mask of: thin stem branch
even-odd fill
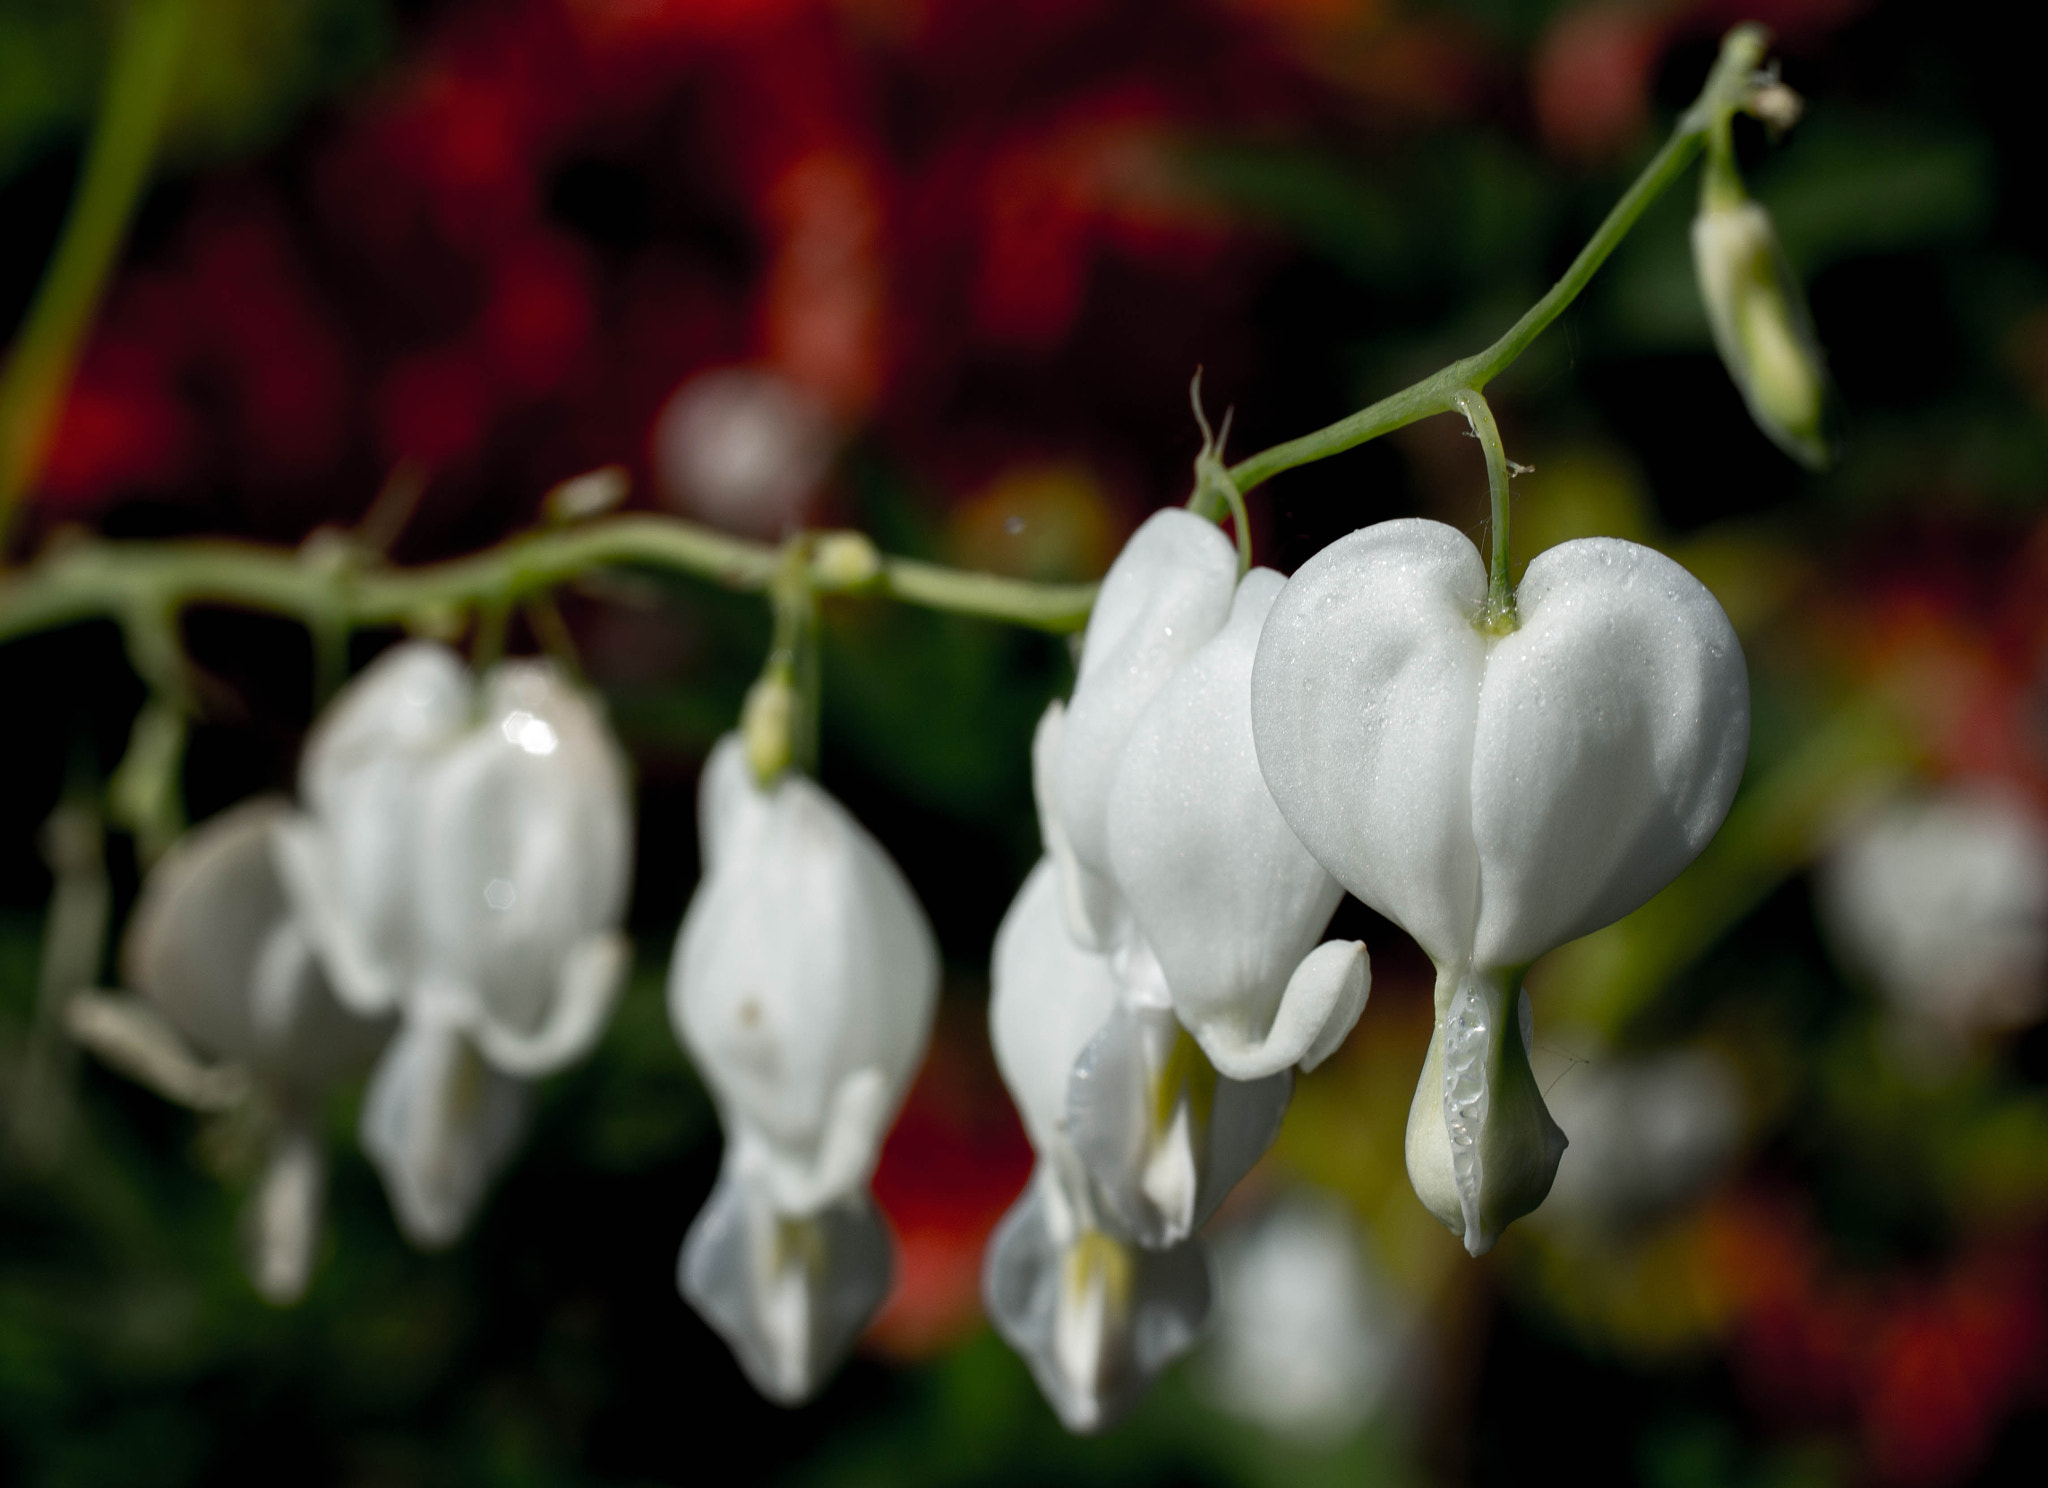
[[[1702,93],[1555,285],[1491,346],[1324,428],[1261,451],[1230,468],[1239,490],[1248,491],[1286,470],[1340,453],[1431,415],[1453,411],[1458,393],[1479,390],[1507,368],[1574,300],[1655,199],[1692,163],[1708,133],[1747,97],[1768,38],[1760,26],[1742,26],[1729,33]]]
[[[781,561],[778,548],[662,516],[628,514],[572,527],[523,532],[477,554],[410,569],[391,568],[366,551],[337,554],[333,540],[295,550],[224,540],[145,542],[76,541],[0,582],[0,640],[101,617],[174,616],[190,606],[216,604],[349,627],[402,624],[482,606],[518,604],[604,567],[634,567],[687,573],[744,592],[766,592]],[[1084,626],[1097,588],[1092,584],[1041,584],[887,556],[879,574],[853,582],[820,568],[810,579],[817,593],[870,593],[921,606],[1062,633]]]
[[[1510,557],[1510,474],[1501,436],[1487,401],[1478,391],[1467,389],[1454,395],[1454,405],[1467,419],[1484,452],[1490,494],[1492,534],[1488,597],[1485,618],[1487,628],[1498,633],[1514,629],[1515,622],[1514,596],[1509,583]]]
[[[57,245],[0,378],[0,554],[4,554],[15,513],[38,476],[66,396],[79,351],[155,157],[188,29],[191,0],[131,0],[122,18],[85,164]]]

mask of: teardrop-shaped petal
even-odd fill
[[[1041,1163],[1028,1187],[992,1234],[983,1268],[983,1301],[995,1329],[1026,1361],[1041,1390],[1068,1430],[1085,1433],[1105,1430],[1133,1406],[1161,1371],[1194,1346],[1208,1314],[1212,1289],[1208,1263],[1199,1239],[1164,1250],[1141,1250],[1097,1229],[1077,1228],[1058,1192],[1061,1180],[1053,1166]]]
[[[179,837],[147,876],[123,941],[122,974],[125,983],[151,1000],[202,1053],[252,1064],[260,1053],[251,990],[252,975],[265,941],[290,912],[269,856],[271,826],[290,813],[289,803],[273,796],[244,802]]]
[[[1749,740],[1749,685],[1742,650],[1725,613],[1704,586],[1676,562],[1650,549],[1615,539],[1591,538],[1564,543],[1535,557],[1517,593],[1520,627],[1494,644],[1487,658],[1473,743],[1471,828],[1480,855],[1480,907],[1473,958],[1480,967],[1521,967],[1553,947],[1606,925],[1639,906],[1693,859],[1718,830],[1741,778]]]
[[[310,734],[300,766],[300,793],[306,814],[278,828],[278,864],[299,921],[312,939],[338,996],[358,1013],[373,1014],[396,1006],[412,975],[420,882],[417,848],[425,775],[442,750],[466,726],[473,693],[468,670],[452,651],[435,643],[415,641],[390,649],[338,694]]]
[[[812,1216],[792,1218],[744,1182],[729,1163],[686,1237],[678,1262],[678,1288],[684,1297],[725,1339],[751,1383],[766,1397],[784,1405],[802,1404],[839,1364],[888,1293],[894,1274],[888,1230],[864,1193],[851,1194]]]
[[[1295,1062],[1304,1073],[1314,1069],[1336,1051],[1362,1014],[1371,991],[1371,962],[1363,941],[1328,941],[1317,946],[1298,964],[1285,989],[1264,1046],[1266,1053],[1253,1055],[1244,1060],[1245,1067],[1256,1068],[1270,1061],[1271,1051],[1296,1051]],[[1244,1077],[1218,1061],[1218,1068],[1238,1079]]]
[[[509,1158],[523,1130],[529,1104],[527,1085],[495,1070],[480,1057],[458,1027],[428,1018],[409,1018],[384,1052],[365,1092],[360,1131],[361,1145],[382,1179],[401,1231],[420,1249],[439,1249],[453,1243],[464,1232],[497,1172]]]
[[[573,945],[560,962],[557,988],[547,1007],[546,1020],[527,1033],[486,1018],[471,1030],[480,1054],[501,1072],[521,1078],[538,1078],[564,1068],[586,1056],[602,1036],[630,971],[631,943],[622,932],[599,930]]]
[[[597,711],[549,662],[504,662],[487,676],[479,725],[447,749],[425,778],[419,826],[418,898],[419,980],[430,996],[468,1002],[476,1019],[528,1038],[553,1020],[568,954],[592,934],[613,929],[623,913],[631,866],[631,813],[623,763]]]
[[[1157,511],[1132,535],[1104,578],[1087,627],[1075,691],[1067,709],[1056,777],[1058,814],[1068,842],[1079,861],[1101,875],[1112,872],[1107,835],[1109,796],[1122,751],[1138,716],[1175,670],[1225,623],[1236,584],[1236,555],[1216,525],[1181,508]]]
[[[1076,1060],[1117,1005],[1117,983],[1108,958],[1080,948],[1067,932],[1060,875],[1051,857],[1042,859],[1027,877],[996,933],[991,970],[990,1033],[997,1066],[1018,1108],[1035,1149],[1043,1155],[1067,1144],[1066,1118],[1069,1083]]]
[[[1227,624],[1178,669],[1134,725],[1117,771],[1109,805],[1109,842],[1116,880],[1139,929],[1159,959],[1178,1015],[1221,1071],[1237,1079],[1258,1079],[1296,1063],[1321,1030],[1292,1019],[1287,1039],[1269,1038],[1289,978],[1322,932],[1344,891],[1301,843],[1275,805],[1259,768],[1252,730],[1251,674],[1265,617],[1286,581],[1272,570],[1253,569],[1239,585]]]
[[[832,1103],[843,1079],[859,1069],[878,1069],[886,1080],[891,1114],[922,1057],[936,1001],[938,966],[935,939],[917,901],[889,856],[841,806],[810,780],[792,771],[765,790],[755,784],[720,817],[724,838],[684,917],[671,970],[668,999],[673,1023],[724,1110],[729,1127],[746,1124],[786,1151],[795,1170],[808,1171],[827,1135]],[[707,768],[706,781],[732,778],[716,756],[741,748],[737,735],[725,737]]]
[[[1148,1006],[1125,996],[1076,1060],[1068,1092],[1067,1129],[1115,1233],[1148,1248],[1168,1248],[1190,1237],[1273,1142],[1292,1094],[1291,1070],[1245,1083],[1219,1076],[1167,1006]]]
[[[289,1306],[302,1299],[310,1279],[318,1243],[326,1179],[326,1154],[317,1132],[303,1122],[290,1123],[272,1139],[263,1172],[242,1214],[244,1266],[258,1293],[275,1306]]]
[[[1567,1141],[1543,1102],[1528,1061],[1532,1036],[1527,992],[1511,992],[1500,976],[1466,970],[1452,987],[1440,980],[1439,994],[1447,993],[1411,1107],[1406,1134],[1406,1161],[1412,1185],[1425,1206],[1462,1239],[1470,1255],[1486,1254],[1509,1223],[1537,1208],[1550,1188]]]
[[[840,1080],[829,1097],[819,1143],[801,1152],[767,1137],[741,1118],[726,1135],[734,1171],[752,1190],[763,1194],[781,1215],[806,1218],[867,1189],[900,1097],[896,1083],[883,1069],[869,1067],[854,1071]]]
[[[1301,567],[1275,602],[1263,628],[1252,678],[1252,715],[1260,767],[1282,815],[1308,850],[1353,894],[1406,929],[1439,964],[1462,961],[1470,952],[1478,907],[1478,864],[1469,815],[1472,747],[1486,646],[1477,624],[1486,592],[1486,573],[1469,539],[1443,524],[1413,518],[1366,527],[1328,546]]]

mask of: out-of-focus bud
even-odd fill
[[[329,1083],[368,1064],[390,1029],[390,1021],[354,1018],[335,1001],[304,934],[293,920],[273,863],[270,835],[291,809],[282,799],[260,798],[232,809],[179,838],[148,876],[122,948],[123,979],[154,1006],[197,1053],[245,1070],[271,1124],[264,1172],[244,1214],[245,1259],[251,1279],[267,1300],[283,1305],[299,1300],[311,1275],[325,1181],[325,1157],[316,1131]],[[172,1079],[163,1083],[202,1096],[204,1082]],[[163,1068],[177,1069],[174,1051]]]
[[[882,564],[881,557],[873,542],[863,533],[852,531],[837,531],[823,534],[816,539],[812,549],[812,575],[818,586],[828,590],[846,590],[860,588],[874,581],[881,574]]]
[[[591,519],[614,509],[624,501],[631,489],[630,474],[621,466],[605,466],[563,481],[549,491],[543,504],[548,520],[558,523],[572,523]]]
[[[765,787],[755,776],[740,735],[728,734],[713,751],[701,783],[699,816],[704,873],[679,933],[669,984],[671,1020],[713,1093],[728,1137],[720,1179],[681,1248],[678,1282],[683,1295],[726,1339],[755,1388],[780,1403],[798,1403],[817,1390],[887,1295],[892,1269],[888,1233],[867,1192],[879,1150],[928,1042],[938,985],[937,944],[921,909],[888,855],[837,802],[801,773],[784,771]]]
[[[795,686],[785,670],[773,668],[750,687],[742,707],[741,732],[746,760],[756,782],[764,786],[771,784],[791,765],[794,757],[794,736],[798,698]]]
[[[657,416],[652,435],[653,461],[661,495],[672,507],[715,526],[741,534],[773,539],[801,526],[830,469],[839,439],[829,410],[808,392],[768,369],[729,368],[700,374],[681,385]]]
[[[1829,382],[1803,294],[1783,256],[1770,217],[1761,204],[1741,195],[1709,192],[1692,224],[1692,246],[1698,283],[1717,349],[1759,427],[1784,451],[1811,469],[1825,466],[1833,456],[1826,430],[1829,407]]]

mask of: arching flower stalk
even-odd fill
[[[1547,1193],[1564,1143],[1528,1069],[1529,1012],[1521,975],[1540,954],[1632,911],[1686,865],[1716,832],[1740,779],[1750,733],[1747,677],[1739,644],[1722,608],[1693,576],[1655,551],[1611,538],[1567,542],[1534,558],[1514,599],[1515,628],[1486,625],[1487,575],[1474,546],[1452,527],[1407,519],[1354,531],[1303,565],[1274,604],[1257,652],[1250,695],[1260,764],[1280,810],[1314,856],[1354,894],[1410,932],[1437,965],[1436,1026],[1409,1120],[1406,1161],[1419,1198],[1479,1255]]]
[[[151,870],[128,928],[122,951],[123,980],[161,1013],[191,1051],[242,1071],[264,1138],[263,1168],[243,1217],[245,1264],[256,1289],[269,1301],[286,1306],[304,1295],[316,1256],[327,1160],[317,1127],[331,1083],[367,1065],[390,1031],[390,1019],[358,1019],[338,1004],[289,908],[272,862],[271,833],[291,808],[282,798],[258,798],[231,809],[181,836]],[[199,1081],[167,1081],[195,1094]],[[96,1008],[103,1020],[115,1009]]]
[[[1359,942],[1315,943],[1343,890],[1305,850],[1274,804],[1256,765],[1248,687],[1258,637],[1281,577],[1257,568],[1238,581],[1236,555],[1214,524],[1179,509],[1150,517],[1112,565],[1089,623],[1072,703],[1049,708],[1033,744],[1042,828],[1061,881],[1068,931],[1078,947],[1104,956],[1119,989],[1115,1003],[1073,1063],[1069,1136],[1123,1235],[1147,1246],[1171,1246],[1187,1238],[1270,1143],[1291,1094],[1291,1070],[1323,1059],[1356,1021],[1369,989],[1369,963]]]
[[[416,641],[390,651],[338,697],[309,740],[300,773],[305,814],[277,828],[277,861],[297,912],[341,1000],[365,1016],[396,1010],[401,1028],[373,1074],[362,1113],[362,1143],[383,1177],[402,1230],[421,1247],[449,1245],[461,1234],[524,1127],[530,1082],[581,1058],[601,1035],[630,960],[621,921],[631,870],[631,816],[624,761],[595,707],[547,662],[505,661],[477,683],[447,648]]]
[[[892,1277],[891,1240],[867,1190],[881,1145],[927,1047],[940,970],[934,936],[908,885],[882,848],[833,798],[800,773],[785,770],[765,786],[756,779],[740,734],[728,734],[708,759],[698,798],[703,875],[681,926],[669,981],[669,1007],[676,1031],[712,1090],[728,1141],[717,1184],[682,1246],[677,1280],[684,1296],[728,1342],[754,1386],[779,1403],[797,1404],[815,1392],[886,1297]]]

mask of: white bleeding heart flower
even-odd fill
[[[2048,1010],[2048,828],[2034,804],[2016,790],[1985,781],[1897,799],[1869,811],[1844,829],[1819,866],[1821,918],[1841,960],[1882,992],[1916,1042],[1960,1046],[1977,1034],[2025,1027]]]
[[[997,933],[992,969],[991,1038],[1000,1071],[1020,1112],[1038,1159],[1030,1183],[992,1235],[984,1262],[982,1295],[994,1327],[1026,1360],[1047,1399],[1070,1430],[1102,1430],[1132,1406],[1161,1370],[1193,1346],[1208,1312],[1211,1280],[1200,1240],[1190,1238],[1163,1249],[1140,1248],[1120,1231],[1074,1142],[1068,1106],[1070,1079],[1078,1057],[1121,1002],[1120,980],[1106,957],[1076,945],[1067,926],[1060,872],[1049,856],[1030,873]]]
[[[1213,524],[1180,509],[1148,518],[1110,568],[1090,619],[1072,703],[1049,708],[1033,741],[1034,775],[1047,851],[1058,867],[1069,931],[1080,946],[1106,955],[1119,984],[1118,1002],[1074,1062],[1069,1096],[1073,1146],[1089,1166],[1119,1234],[1147,1246],[1171,1246],[1188,1236],[1271,1141],[1291,1093],[1291,1067],[1318,1063],[1354,1024],[1369,988],[1369,964],[1358,942],[1313,946],[1343,890],[1300,844],[1272,801],[1258,767],[1251,731],[1248,682],[1261,624],[1283,580],[1263,569],[1238,582],[1235,552]]]
[[[845,809],[810,780],[792,771],[765,788],[754,780],[739,735],[727,735],[708,760],[699,795],[704,872],[680,929],[669,982],[671,1020],[714,1095],[728,1138],[719,1180],[681,1249],[678,1280],[682,1293],[725,1338],[755,1386],[772,1399],[792,1404],[812,1395],[883,1301],[891,1282],[890,1240],[867,1189],[884,1138],[924,1053],[936,1004],[939,964],[933,931],[894,862]]]
[[[282,798],[257,798],[225,812],[182,836],[149,872],[122,945],[123,980],[158,1010],[193,1049],[210,1059],[230,1061],[248,1073],[271,1124],[264,1170],[244,1215],[245,1264],[259,1293],[280,1306],[299,1300],[311,1275],[325,1187],[325,1154],[317,1134],[322,1105],[332,1082],[367,1065],[390,1030],[389,1019],[363,1020],[338,1005],[287,902],[272,862],[271,833],[291,808]]]
[[[468,669],[452,649],[418,640],[392,648],[341,691],[317,721],[305,745],[298,778],[304,814],[278,825],[278,866],[293,897],[298,920],[314,943],[337,995],[364,1016],[389,1012],[409,988],[416,954],[418,866],[415,841],[428,772],[453,738],[469,725],[473,686]]]
[[[1325,548],[1294,576],[1269,613],[1253,672],[1252,709],[1259,760],[1277,805],[1302,842],[1348,890],[1410,932],[1437,964],[1437,1024],[1410,1118],[1406,1158],[1419,1197],[1478,1255],[1548,1191],[1564,1142],[1529,1074],[1523,970],[1548,949],[1607,924],[1640,905],[1689,862],[1718,829],[1740,779],[1750,733],[1747,676],[1739,644],[1721,606],[1685,569],[1654,551],[1615,539],[1569,541],[1534,558],[1517,593],[1518,627],[1492,634],[1483,622],[1488,577],[1475,547],[1455,528],[1407,519],[1365,528]]]
[[[631,812],[624,760],[593,705],[547,662],[501,662],[477,687],[452,651],[413,642],[390,651],[339,696],[310,738],[300,777],[307,812],[276,830],[275,857],[299,918],[343,1000],[360,1009],[397,1008],[403,1025],[372,1076],[362,1111],[361,1141],[384,1180],[402,1230],[420,1247],[446,1246],[460,1236],[523,1129],[531,1081],[581,1058],[600,1036],[628,967],[629,945],[620,930],[631,869]]]

